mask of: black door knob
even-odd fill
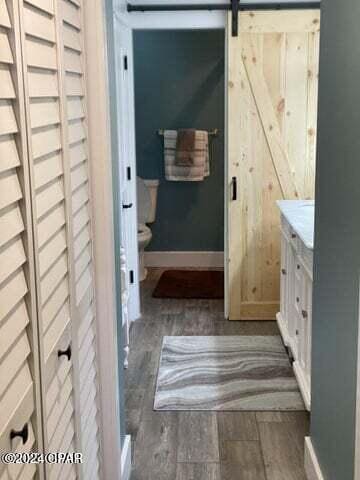
[[[133,205],[133,203],[129,203],[131,204],[123,204],[122,207],[124,209],[130,209]]]
[[[60,358],[62,356],[66,356],[69,361],[70,361],[72,352],[71,351],[71,346],[70,344],[66,350],[58,350],[58,357]]]
[[[10,440],[12,440],[17,437],[23,438],[22,439],[22,443],[24,444],[27,442],[29,434],[28,426],[27,422],[22,429],[22,430],[19,431],[13,430],[10,431]]]

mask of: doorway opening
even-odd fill
[[[225,158],[224,154],[225,80],[225,39],[224,30],[137,30],[133,34],[136,140],[136,165],[138,180],[137,208],[138,216],[140,280],[144,280],[148,272],[157,268],[160,283],[154,294],[160,299],[175,298],[223,297],[223,274],[218,276],[209,274],[214,269],[223,272],[224,258],[224,178]],[[199,175],[199,168],[179,169],[169,164],[175,142],[172,135],[177,135],[180,129],[194,129],[200,140],[195,147],[194,161],[197,166],[207,154],[208,170]],[[147,210],[149,206],[146,189],[149,193],[151,213],[149,219]],[[207,282],[211,288],[213,281],[219,283],[219,287],[206,289]],[[142,314],[146,315],[147,303],[142,301]],[[203,151],[203,141],[202,132],[208,137]],[[195,276],[188,272],[195,269],[199,270]]]

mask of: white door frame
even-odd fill
[[[105,16],[105,0],[87,0],[83,3],[85,20],[84,24],[86,51],[91,52],[86,58],[87,75],[89,144],[91,164],[91,186],[93,198],[92,206],[93,211],[94,260],[96,299],[96,309],[99,387],[99,410],[101,427],[100,438],[102,461],[101,460],[102,475],[104,479],[127,480],[121,477],[121,459],[122,455],[121,446],[120,416],[119,385],[119,367],[118,334],[116,296],[115,261],[120,261],[114,250],[114,234],[112,160],[109,95],[108,76],[108,65]]]
[[[120,175],[119,182],[120,201],[125,205],[133,205],[128,209],[122,210],[120,221],[122,230],[128,275],[126,282],[128,293],[128,315],[130,323],[140,318],[139,270],[138,260],[137,221],[136,167],[135,124],[135,106],[133,62],[133,53],[132,30],[124,21],[122,17],[114,13],[114,27],[116,66],[117,98],[117,108],[119,123],[119,171]],[[130,271],[132,277],[130,282]]]

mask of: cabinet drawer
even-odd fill
[[[307,249],[303,243],[301,243],[301,247],[300,254],[302,260],[305,266],[306,267],[311,278],[312,280],[313,264],[313,250]]]
[[[288,223],[286,219],[282,214],[281,216],[281,227],[282,231],[286,238],[286,239],[290,239],[291,235],[291,227],[289,223]]]
[[[290,227],[290,242],[292,246],[296,252],[299,252],[301,241],[298,236],[296,232]]]

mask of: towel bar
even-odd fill
[[[209,136],[217,136],[218,134],[218,129],[215,129],[208,131]],[[164,129],[160,129],[157,131],[158,135],[163,136],[164,134],[165,129],[164,131]]]

